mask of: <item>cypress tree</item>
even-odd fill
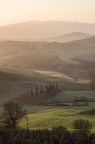
[[[41,85],[40,93],[42,96],[44,91],[43,90],[43,86]]]
[[[38,95],[38,86],[36,84],[36,90],[35,91],[37,97]]]
[[[31,96],[33,96],[34,92],[33,94],[33,90],[31,90]]]

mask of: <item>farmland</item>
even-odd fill
[[[87,97],[89,99],[95,99],[95,91],[65,91],[61,93],[54,97],[54,99],[61,101],[64,101],[62,102],[67,101],[72,101],[77,98],[83,97]]]
[[[94,120],[95,122],[95,116],[93,115],[80,115],[80,111],[81,112],[89,110],[95,109],[95,102],[89,102],[89,105],[87,106],[83,106],[73,107],[72,105],[70,106],[64,106],[60,107],[54,106],[27,106],[27,104],[24,108],[28,111],[29,124],[29,128],[32,129],[44,129],[46,128],[51,129],[52,127],[62,125],[68,128],[68,130],[72,130],[72,123],[75,119],[79,119],[81,118],[89,120],[92,124],[93,126],[93,130],[91,131],[95,131],[95,125]],[[53,98],[54,99],[52,100],[57,99],[61,101],[63,100],[67,101],[74,100],[75,96],[79,97],[82,96],[87,96],[88,100],[90,98],[95,99],[95,92],[93,91],[67,91],[60,93],[60,94]],[[20,125],[25,128],[26,128],[26,120],[24,119],[22,124]]]
[[[70,107],[65,108],[63,107],[56,107],[51,109],[51,108],[47,110],[42,110],[33,114],[29,114],[28,116],[29,120],[29,128],[32,129],[44,129],[46,128],[51,129],[52,127],[62,125],[68,128],[68,130],[72,130],[72,123],[75,119],[79,119],[81,118],[89,120],[92,124],[93,126],[93,130],[91,131],[95,131],[95,118],[94,116],[82,115],[78,114],[82,111],[84,111],[88,109],[95,108],[95,102],[94,104],[90,104],[89,108],[87,107],[80,107],[76,108]],[[26,128],[27,124],[26,125],[26,121],[25,118],[21,124],[22,127]]]

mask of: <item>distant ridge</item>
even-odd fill
[[[27,22],[17,23],[4,26],[1,26],[0,29],[0,38],[4,39],[21,40],[28,40],[28,39],[32,41],[33,40],[38,40],[36,41],[43,39],[45,39],[51,37],[51,38],[57,36],[64,35],[68,33],[78,32],[92,34],[90,35],[95,35],[95,24],[82,23],[76,22],[57,21],[43,21],[45,22],[39,21],[29,21]]]
[[[45,39],[45,41],[50,42],[63,42],[61,43],[68,42],[78,40],[79,40],[87,38],[92,37],[92,35],[80,32],[75,32],[71,33],[63,35],[52,37]]]
[[[6,41],[10,41],[7,39],[0,38],[0,42]]]

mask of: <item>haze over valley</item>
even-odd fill
[[[95,14],[95,1],[86,0],[82,1],[70,0],[40,0],[20,0],[18,1],[4,0],[0,2],[0,51],[0,144],[38,144],[94,144],[95,140]]]
[[[63,36],[63,39],[65,39],[65,37],[67,37],[67,38],[71,36],[73,41],[75,36],[79,39],[87,37],[90,37],[90,35],[95,35],[95,24],[84,23],[74,22],[58,21],[28,21],[26,22],[25,22],[13,24],[2,26],[0,28],[0,38],[14,40],[19,40],[34,41],[45,40],[49,38],[49,39],[55,37],[55,41],[56,41],[56,37]],[[80,32],[78,33],[73,34],[69,35],[69,33],[73,33],[74,32]],[[77,39],[76,37],[75,41]],[[66,40],[62,41],[65,42],[65,41]],[[85,34],[80,34],[83,33]],[[67,35],[65,36],[64,35]]]

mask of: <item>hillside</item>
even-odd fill
[[[38,41],[43,39],[56,36],[61,35],[67,34],[68,33],[77,32],[88,33],[92,35],[95,35],[95,24],[82,23],[76,22],[57,21],[29,21],[27,22],[17,23],[4,26],[1,26],[0,29],[0,37],[2,38],[14,40],[20,40],[24,41],[23,40],[27,41],[34,40]]]
[[[47,71],[38,71],[26,69],[21,70],[5,69],[0,69],[0,105],[10,99],[16,98],[22,96],[20,95],[24,94],[28,95],[27,94],[31,93],[31,90],[35,90],[35,88],[37,85],[40,90],[42,84],[43,87],[50,84],[51,83],[55,84],[57,82],[59,86],[61,89],[70,90],[72,91],[72,99],[75,96],[73,92],[73,90],[82,91],[89,90],[89,85],[87,84],[89,83],[82,83],[76,84],[73,80],[73,79],[64,74],[58,73],[59,72]],[[61,94],[55,97],[48,99],[49,101],[54,100],[58,100],[56,99],[63,100],[64,96],[64,93],[61,93]],[[87,93],[85,92],[80,92],[80,96],[81,95],[89,94],[89,91]],[[69,95],[69,92],[65,92],[67,99]],[[94,93],[92,91],[91,93],[90,93],[93,98]],[[77,93],[76,94],[77,96]]]
[[[95,37],[89,37],[91,38],[87,38],[82,40],[78,40],[71,42],[65,43],[64,42],[63,47],[65,54],[64,55],[70,56],[71,58],[82,57],[80,58],[86,60],[91,61],[89,60],[93,61],[93,57],[91,58],[86,58],[82,55],[86,54],[84,55],[93,53],[94,55],[95,51]],[[71,57],[70,55],[71,53]]]
[[[77,77],[86,78],[92,79],[92,76],[94,76],[95,70],[95,37],[91,37],[89,38],[83,39],[65,43],[49,42],[30,42],[16,41],[12,41],[0,42],[0,68],[20,69],[25,70],[23,69],[32,70],[36,70],[41,71],[39,70],[49,71],[53,71],[60,72],[63,74],[67,75],[72,78],[77,74],[76,78]],[[85,73],[86,71],[86,75]]]
[[[50,73],[46,72],[48,73],[43,73],[35,71],[23,70],[18,70],[4,69],[0,69],[0,105],[6,101],[10,99],[12,99],[16,97],[16,98],[20,96],[21,94],[25,94],[26,92],[26,94],[30,91],[32,90],[30,89],[34,89],[37,84],[39,88],[41,85],[45,85],[51,82],[56,83],[54,82],[58,82],[63,83],[64,80],[64,84],[64,85],[68,83],[69,86],[69,83],[73,83],[71,79],[68,76],[68,78],[61,74],[53,72]]]
[[[63,65],[67,63],[75,63],[77,60],[78,59],[90,61],[95,61],[94,52],[95,54],[95,37],[90,37],[92,38],[88,38],[81,40],[74,41],[72,42],[62,43],[58,43],[52,42],[54,43],[44,42],[22,42],[14,41],[0,42],[0,67],[10,68],[14,68],[19,69],[17,68],[30,69],[40,69],[51,70],[55,71],[55,67],[57,71],[59,69],[63,66],[61,65]],[[85,54],[85,58],[84,56]],[[88,55],[92,55],[90,56]],[[93,58],[92,56],[93,55]]]
[[[75,32],[67,34],[54,37],[52,37],[45,39],[45,41],[50,42],[59,42],[63,43],[72,41],[79,40],[87,38],[92,37],[92,35],[84,33],[78,32]]]
[[[62,125],[69,129],[70,130],[72,130],[72,122],[76,119],[80,119],[80,115],[79,113],[85,110],[81,109],[81,107],[77,108],[69,107],[71,108],[67,108],[61,107],[63,108],[58,107],[58,108],[55,107],[49,110],[43,110],[39,112],[33,114],[29,114],[28,116],[29,120],[29,129],[47,129],[45,128],[51,129],[53,127],[57,126]],[[93,116],[89,117],[91,116],[85,115],[81,115],[83,119],[87,119],[90,120],[90,121],[93,125],[94,129],[93,127],[93,131],[95,131],[95,125],[94,121],[95,117]],[[24,120],[21,124],[22,127],[26,128],[26,121]]]
[[[21,81],[25,81],[26,79],[29,80],[28,76],[25,76],[21,74],[14,72],[12,72],[5,70],[2,71],[0,68],[0,105],[4,103],[6,101],[15,97],[19,96],[19,95],[22,90],[22,88],[20,91],[20,87],[19,84]]]

